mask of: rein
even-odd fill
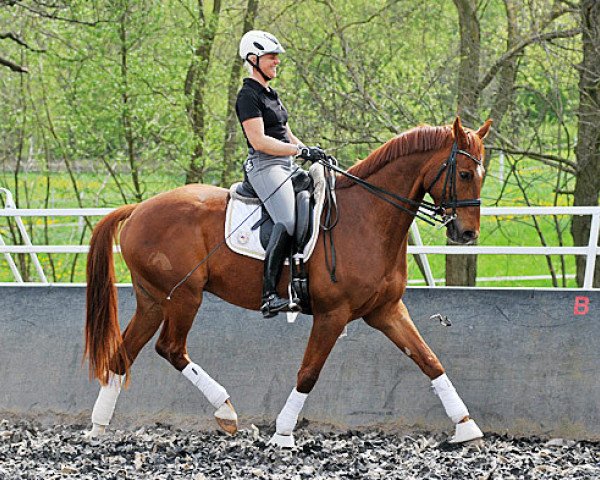
[[[481,206],[481,199],[458,200],[456,190],[456,156],[460,154],[465,155],[479,165],[483,163],[466,151],[458,148],[458,144],[454,141],[450,156],[446,162],[442,164],[434,179],[426,190],[427,194],[441,177],[445,169],[446,171],[441,201],[439,206],[424,200],[417,202],[376,186],[338,167],[336,158],[328,154],[325,160],[319,160],[320,164],[327,168],[347,177],[377,197],[403,211],[432,225],[440,222],[440,228],[446,225],[456,218],[456,208]],[[338,282],[335,275],[336,265],[336,257],[333,238],[333,230],[339,220],[339,209],[333,193],[335,189],[333,178],[326,177],[326,198],[325,221],[320,226],[324,232],[323,236],[326,266],[329,271],[332,282]],[[173,287],[166,298],[170,301],[174,292],[203,264],[226,242],[227,237],[218,244]],[[262,201],[229,235],[233,235],[254,213],[263,203]],[[294,174],[297,168],[266,198],[265,203]],[[413,207],[417,207],[415,211],[397,202],[405,203]],[[446,210],[452,208],[452,215],[445,214]],[[331,264],[326,250],[329,245]],[[331,216],[334,209],[336,216]],[[418,210],[426,210],[430,212],[422,212]],[[448,195],[449,202],[445,202]]]
[[[327,156],[326,160],[318,161],[324,166],[350,179],[375,196],[401,210],[432,225],[439,223],[441,228],[456,218],[456,209],[467,207],[477,207],[481,205],[481,199],[458,200],[456,188],[456,158],[458,154],[464,155],[479,165],[483,165],[481,161],[466,151],[459,148],[455,140],[448,160],[443,163],[431,184],[426,188],[426,192],[430,193],[431,188],[439,181],[445,170],[446,172],[440,205],[423,200],[419,202],[399,195],[372,184],[338,167],[336,159],[332,156]],[[416,211],[397,202],[410,205],[410,207],[417,207]],[[445,213],[447,209],[452,209],[451,216]]]
[[[479,165],[483,165],[481,161],[466,151],[458,148],[458,144],[454,140],[449,158],[441,166],[434,179],[426,190],[431,195],[430,190],[438,182],[445,170],[446,172],[440,205],[423,200],[419,202],[399,195],[372,184],[342,169],[337,166],[337,159],[329,154],[324,160],[318,160],[321,165],[350,179],[373,195],[401,210],[434,226],[436,222],[440,224],[438,228],[444,227],[456,218],[456,209],[466,207],[477,207],[481,205],[481,199],[457,200],[456,158],[458,154],[464,155]],[[339,219],[339,208],[334,200],[333,192],[335,188],[330,180],[326,184],[327,206],[325,213],[325,221],[322,225],[326,267],[333,283],[337,282],[335,273],[336,269],[336,257],[333,236],[333,230]],[[331,209],[336,209],[335,221],[331,221]],[[446,214],[447,209],[453,210],[450,215]],[[412,209],[398,202],[408,204]],[[329,235],[329,242],[325,239]],[[331,256],[331,264],[328,260]],[[330,252],[328,256],[328,246]]]

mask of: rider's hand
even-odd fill
[[[321,148],[317,146],[310,147],[302,146],[299,149],[298,157],[303,159],[312,163],[318,162],[320,160],[324,160],[326,157],[325,151]]]

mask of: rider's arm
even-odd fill
[[[296,143],[286,143],[264,134],[264,125],[262,117],[256,117],[245,120],[241,123],[248,140],[254,149],[267,154],[279,156],[287,156],[296,155],[298,151]]]

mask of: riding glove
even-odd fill
[[[311,147],[302,146],[299,150],[298,157],[303,159],[312,163],[318,162],[320,160],[324,160],[326,156],[325,151],[321,148],[317,146]]]

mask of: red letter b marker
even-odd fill
[[[585,296],[576,296],[575,298],[574,309],[574,315],[585,315],[588,313],[589,309],[589,297]]]

